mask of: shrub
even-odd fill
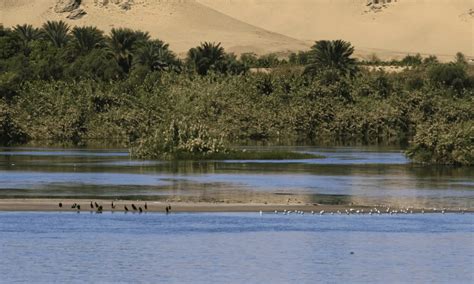
[[[197,158],[208,155],[218,153],[224,153],[229,151],[225,146],[222,136],[218,137],[210,134],[209,130],[200,124],[190,124],[182,122],[177,122],[173,121],[169,127],[164,129],[160,127],[152,134],[138,141],[131,150],[131,155],[138,158],[157,159],[178,159],[184,156],[189,156]]]
[[[474,165],[474,121],[468,121],[457,124],[450,124],[440,123],[422,124],[417,128],[417,132],[409,148],[406,153],[409,158],[418,163],[456,165]]]
[[[450,64],[438,64],[433,66],[429,68],[428,73],[428,77],[432,82],[436,84],[454,88],[454,89],[459,90],[463,88],[467,80],[467,75],[466,70],[464,65],[458,64],[448,63]]]
[[[27,136],[23,130],[18,124],[16,120],[16,115],[12,113],[10,108],[4,100],[0,98],[0,145],[9,145],[20,144],[26,142]]]

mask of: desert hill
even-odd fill
[[[64,20],[73,25],[94,25],[107,31],[114,27],[128,27],[148,31],[153,36],[169,42],[172,49],[178,53],[185,53],[188,49],[197,45],[204,41],[222,42],[227,51],[239,53],[250,51],[260,54],[271,52],[286,52],[290,50],[299,50],[307,48],[307,44],[301,41],[256,27],[228,16],[193,0],[161,0],[133,1],[129,9],[124,9],[119,5],[115,5],[111,2],[105,5],[96,0],[82,0],[80,7],[88,14],[78,19],[72,20],[67,18],[69,13],[55,13],[56,0],[0,0],[1,13],[0,22],[7,26],[25,23],[30,23],[38,26],[47,20]]]
[[[474,1],[470,0],[361,0],[212,0],[198,0],[199,2],[231,16],[251,24],[257,26],[303,40],[328,39],[340,38],[351,41],[358,49],[359,53],[368,53],[375,52],[380,55],[393,56],[401,56],[406,54],[419,52],[426,55],[434,54],[441,58],[450,60],[456,52],[460,51],[470,56],[474,56]]]
[[[25,23],[31,23],[38,26],[47,20],[66,20],[72,25],[95,25],[104,30],[109,30],[114,27],[127,27],[149,31],[151,35],[169,42],[172,49],[181,54],[203,41],[211,41],[222,42],[228,51],[239,53],[250,52],[261,54],[272,52],[286,52],[306,49],[317,39],[343,39],[351,41],[357,48],[357,54],[362,57],[375,53],[384,58],[396,58],[411,53],[433,54],[444,60],[450,60],[458,50],[470,57],[474,57],[474,37],[473,18],[474,2],[470,0],[218,0],[41,0],[0,0],[0,22],[7,26]],[[81,2],[79,7],[85,14],[73,19],[68,19],[69,13],[57,13],[57,3],[72,2]]]

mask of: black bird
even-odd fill
[[[97,202],[94,203],[96,208],[100,207],[99,206]]]
[[[131,204],[131,205],[134,211],[135,210],[136,212],[137,208],[134,204]]]
[[[75,202],[71,207],[72,209],[76,208],[77,204]]]
[[[171,210],[171,205],[168,205],[170,212]]]
[[[97,211],[97,213],[102,213],[103,208],[100,204],[100,206],[98,206]]]
[[[112,200],[111,204],[111,208],[114,209],[115,209],[116,206]]]
[[[60,201],[59,206],[61,209],[63,205]]]
[[[126,207],[128,206],[124,206],[124,210],[127,211],[128,211],[130,210]]]
[[[94,206],[91,200],[90,204],[90,208],[92,208],[93,210]]]
[[[167,205],[165,209],[166,210],[166,214],[169,214],[169,207]]]
[[[141,207],[138,208],[140,213],[144,212],[143,211]]]
[[[145,201],[144,209],[147,210],[148,210],[148,207],[146,202]]]
[[[80,205],[78,203],[76,207],[79,212],[80,210]]]

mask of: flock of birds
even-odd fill
[[[148,205],[146,201],[143,206],[139,205],[135,205],[134,203],[129,204],[130,208],[125,203],[123,206],[123,211],[125,212],[129,212],[129,211],[133,212],[142,213],[147,211],[148,209]],[[90,209],[89,211],[91,212],[95,211],[95,212],[100,214],[104,211],[104,207],[103,205],[96,202],[91,201],[89,205]],[[81,205],[76,203],[73,203],[70,208],[73,209],[77,210],[77,212],[81,212]],[[117,204],[116,204],[112,201],[110,205],[110,208],[112,212],[117,209]],[[166,205],[165,210],[166,214],[169,214],[171,211],[171,205]],[[58,203],[59,208],[63,208],[64,206],[62,202]]]
[[[317,214],[322,215],[326,214],[335,215],[359,215],[363,214],[370,215],[380,215],[384,214],[388,215],[407,214],[412,214],[419,213],[423,214],[428,213],[439,213],[444,214],[449,211],[445,208],[438,208],[422,209],[417,211],[412,208],[393,209],[389,207],[383,208],[379,208],[375,207],[371,209],[357,209],[351,208],[347,209],[328,212],[324,210],[318,211],[320,212],[311,211],[310,214],[313,215]],[[281,211],[275,210],[274,214],[290,215],[293,214],[299,215],[303,215],[306,213],[304,211],[296,210],[285,210]],[[466,210],[459,208],[458,211],[451,210],[450,212],[456,213],[465,214]],[[265,212],[261,211],[258,213],[262,216]]]
[[[376,207],[369,209],[356,209],[352,208],[328,212],[324,210],[318,212],[314,211],[307,212],[313,215],[317,214],[322,215],[326,214],[333,215],[359,215],[363,214],[372,215],[380,215],[385,214],[389,215],[406,214],[412,214],[419,213],[423,214],[428,213],[439,213],[444,214],[449,211],[445,208],[435,208],[416,210],[412,208],[401,208],[395,209],[388,207],[380,208],[382,207]],[[143,213],[149,209],[146,201],[143,206],[132,203],[128,205],[126,204],[123,205],[123,211],[126,213],[130,211],[136,213]],[[285,210],[281,211],[275,210],[273,214],[292,215],[304,215],[306,211],[296,210]],[[91,212],[102,213],[104,210],[104,205],[91,201],[89,205],[90,209],[88,210]],[[77,210],[77,212],[81,212],[81,204],[75,203],[69,208]],[[110,208],[112,212],[116,210],[118,205],[111,201]],[[168,204],[165,208],[164,212],[167,214],[171,213],[171,205]],[[451,210],[449,212],[465,214],[466,210],[459,208],[459,211]],[[62,202],[58,204],[59,208],[63,208],[64,206]],[[264,211],[258,211],[261,216],[264,214]],[[265,212],[266,214],[270,212]]]

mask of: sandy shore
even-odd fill
[[[400,208],[388,207],[380,205],[368,206],[346,205],[297,204],[270,204],[248,203],[220,203],[198,202],[174,202],[148,201],[110,200],[58,199],[0,199],[0,211],[55,211],[74,212],[78,211],[77,206],[72,205],[79,204],[81,212],[97,211],[95,203],[102,207],[104,212],[112,211],[121,212],[125,211],[125,206],[130,212],[134,212],[132,204],[137,208],[136,213],[141,207],[144,212],[165,212],[167,205],[171,206],[171,212],[270,212],[287,210],[288,211],[301,211],[309,213],[313,211],[316,213],[323,211],[326,213],[348,212],[355,213],[369,213],[378,214],[378,210],[381,214],[392,212],[403,213],[441,213],[460,212],[458,208],[457,209],[431,208]],[[474,213],[473,209],[462,208],[461,212]],[[115,207],[116,208],[112,208],[112,201]]]

